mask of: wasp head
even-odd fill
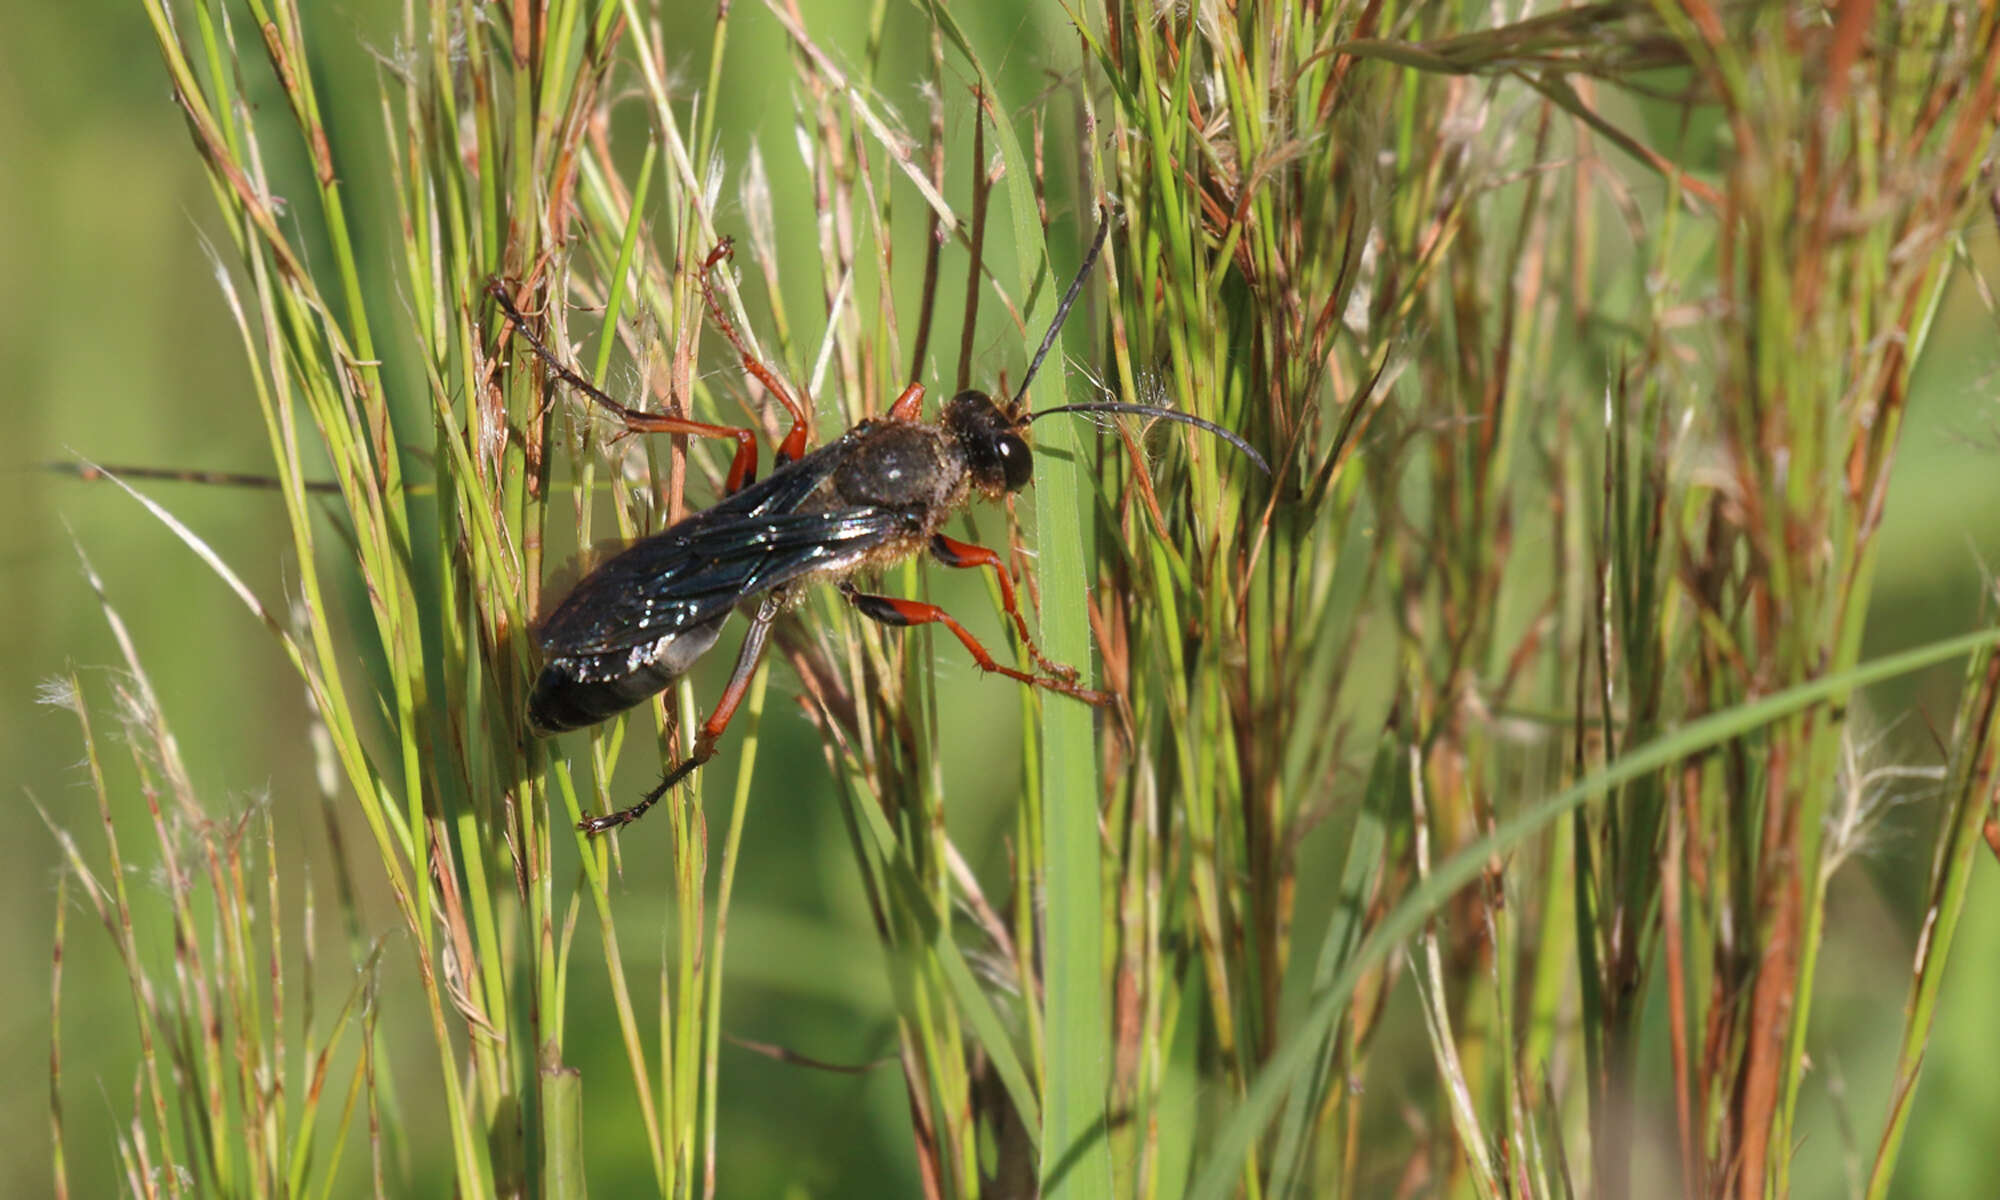
[[[1022,434],[1023,423],[1000,408],[983,392],[968,390],[958,394],[947,404],[942,422],[964,456],[975,487],[989,493],[1018,492],[1032,479],[1033,459],[1031,448]]]

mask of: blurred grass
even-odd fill
[[[240,354],[196,239],[214,207],[161,85],[141,21],[75,21],[62,9],[32,9],[2,55],[20,104],[0,104],[0,233],[16,284],[0,297],[0,359],[18,394],[0,413],[0,434],[25,463],[77,450],[96,459],[256,469],[268,456],[250,420]],[[309,796],[314,790],[298,684],[213,580],[121,496],[22,470],[7,475],[13,521],[0,560],[21,611],[0,635],[1,739],[25,789],[81,826],[74,727],[32,704],[35,682],[79,665],[86,697],[97,666],[116,661],[60,526],[69,521],[125,613],[204,797]],[[795,684],[775,668],[736,883],[726,982],[730,1032],[856,1062],[892,1052],[896,1033],[881,970],[856,969],[879,953],[813,731],[794,714]],[[1917,376],[1891,492],[1866,642],[1869,655],[1929,642],[1976,619],[1984,564],[2000,559],[1993,526],[1991,321],[1962,286],[1952,292]],[[1868,869],[1837,877],[1814,1022],[1822,1039],[1802,1121],[1807,1145],[1840,1145],[1839,1119],[1873,1130],[1889,1078],[1887,1014],[1901,1006],[1929,840],[1927,816],[1868,846]],[[870,1194],[915,1187],[907,1102],[893,1066],[854,1079],[782,1067],[725,1045],[719,1153],[729,1195],[803,1187]],[[1980,1194],[2000,1188],[2000,1173],[1977,1151],[2000,1106],[1978,1054],[1999,946],[1990,859],[1980,861],[1903,1157],[1898,1194]],[[982,879],[1002,894],[1021,838],[1012,818],[1022,702],[1009,688],[978,680],[947,642],[936,656],[947,703],[931,705],[944,821]],[[137,1049],[109,1037],[66,1045],[68,1167],[75,1195],[108,1193],[108,1147],[127,1107]],[[335,134],[363,138],[380,125],[370,50],[394,45],[393,8],[353,5],[305,14]],[[167,501],[268,599],[296,592],[278,504],[264,496],[181,488]],[[1043,87],[1042,66],[1076,62],[1059,11],[971,5],[958,13],[1014,114]],[[625,843],[618,945],[635,980],[680,952],[667,895],[665,827]],[[6,852],[15,884],[0,944],[15,963],[45,962],[56,900],[52,845],[25,803]],[[755,71],[723,71],[718,136],[728,162],[739,164],[753,134],[782,174],[794,98]],[[1869,696],[1897,761],[1935,754],[1930,730],[1948,730],[1959,680],[1950,669]],[[650,1186],[635,1115],[604,1084],[586,1089],[593,1182],[616,1195]],[[66,1031],[130,1028],[119,968],[71,922],[63,1020]],[[919,17],[895,8],[879,53],[881,89],[916,129],[927,31]],[[429,1096],[430,1076],[406,1065],[399,1168],[419,1191],[444,1190]],[[303,803],[272,812],[288,912],[296,912],[304,881],[336,871]],[[592,1082],[624,1073],[603,996],[578,987],[569,1005],[570,1061]],[[390,947],[380,989],[406,1003],[383,1014],[386,1056],[410,1065],[430,1059],[404,945]],[[3,1060],[23,1080],[44,1070],[46,989],[22,970]],[[802,180],[779,178],[776,246],[781,263],[816,259]],[[741,5],[728,42],[731,63],[787,62],[786,41],[761,9]],[[871,7],[812,8],[813,32],[859,63]],[[821,307],[816,295],[786,294],[790,368],[809,365]],[[1018,340],[983,326],[974,379],[1019,369]],[[1429,1047],[1413,1041],[1371,1067],[1371,1078],[1429,1080]],[[382,212],[360,206],[360,260],[388,262],[395,240]],[[733,753],[704,788],[713,858],[719,860]],[[47,1188],[46,1166],[29,1154],[0,1167],[0,1191],[32,1195]],[[983,583],[925,574],[946,604],[984,614]],[[1599,362],[1594,342],[1551,334],[1537,360]],[[1826,1194],[1848,1181],[1818,1159],[1792,1180],[1798,1194]],[[1967,251],[1991,276],[2000,260],[1991,224],[1972,224]],[[31,1128],[43,1097],[23,1088],[8,1098],[8,1129]],[[707,15],[663,31],[664,46],[706,48]],[[366,889],[355,918],[371,933],[394,923],[384,898]],[[1838,1119],[1812,1084],[1838,1070],[1851,1111]],[[381,275],[366,286],[374,310],[400,315],[405,301]],[[592,937],[582,936],[569,977],[601,981]],[[898,255],[896,295],[916,294],[922,255]],[[940,389],[954,366],[956,338],[942,331],[932,341]],[[701,77],[706,55],[689,48],[668,63],[685,85]],[[345,158],[342,183],[357,196],[384,182]],[[727,662],[707,663],[693,692],[705,704]],[[391,393],[416,395],[417,380],[390,358]],[[111,793],[130,806],[129,777],[113,762]],[[1377,662],[1356,689],[1390,686]],[[144,64],[128,72],[77,69],[105,61]],[[947,247],[945,275],[962,270],[963,249]],[[988,261],[1009,262],[1010,242],[996,237]],[[1314,911],[1310,879],[1300,880],[1299,911]],[[1520,615],[1493,636],[1503,644],[1527,623]],[[1342,776],[1342,800],[1360,794],[1359,775]],[[1129,255],[1118,286],[1147,268]],[[336,603],[359,614],[366,602],[350,591]],[[630,792],[643,764],[610,789]],[[1932,716],[1897,721],[1906,705]],[[345,816],[350,849],[363,832]]]

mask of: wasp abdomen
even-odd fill
[[[621,657],[598,655],[557,656],[550,659],[539,676],[528,705],[528,720],[538,732],[555,733],[594,725],[641,702],[670,685],[715,643],[728,616],[727,610],[713,620],[665,635],[650,646],[631,650]]]

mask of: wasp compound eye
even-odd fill
[[[1026,440],[1010,432],[999,436],[993,443],[993,452],[1004,475],[1006,490],[1010,492],[1019,492],[1031,481],[1033,469],[1033,458],[1032,451]]]
[[[965,390],[956,396],[945,409],[944,423],[957,444],[975,485],[989,493],[1018,491],[1028,483],[1032,472],[1032,454],[1025,440],[1016,431],[1017,423],[999,408],[985,393]]]

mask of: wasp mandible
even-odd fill
[[[528,724],[544,735],[594,725],[664,689],[713,646],[730,614],[742,603],[757,600],[732,676],[685,758],[636,804],[578,824],[594,835],[632,822],[712,755],[750,682],[773,625],[793,591],[813,583],[832,582],[863,616],[894,627],[941,623],[961,642],[981,669],[1093,704],[1108,703],[1109,695],[1081,685],[1076,669],[1046,660],[1029,633],[1008,568],[995,550],[947,537],[941,527],[974,499],[996,502],[1031,482],[1034,457],[1025,435],[1030,422],[1059,413],[1128,413],[1182,422],[1221,437],[1269,472],[1263,458],[1235,433],[1200,418],[1154,406],[1100,400],[1026,412],[1025,396],[1106,242],[1111,218],[1106,209],[1087,253],[1013,399],[1004,408],[983,392],[967,389],[952,398],[935,424],[922,421],[923,385],[911,382],[881,418],[865,419],[822,448],[805,450],[810,425],[806,410],[747,348],[724,313],[709,276],[732,251],[726,238],[701,263],[700,284],[707,309],[745,368],[779,399],[793,420],[768,477],[754,481],[756,438],[746,429],[639,411],[621,404],[569,367],[535,335],[499,280],[487,288],[509,320],[560,380],[618,418],[628,432],[684,434],[733,439],[737,445],[721,501],[635,543],[589,572],[544,619],[536,633],[544,664],[528,704]],[[999,663],[957,620],[936,605],[861,591],[849,578],[863,569],[886,566],[926,551],[947,567],[994,569],[1005,608],[1040,674]]]

